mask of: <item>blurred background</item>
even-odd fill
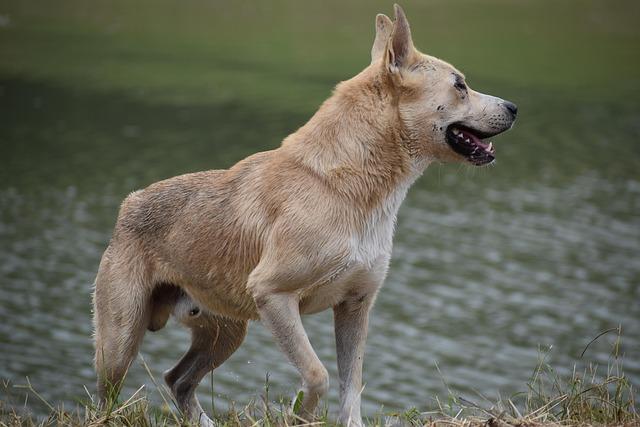
[[[509,396],[524,389],[541,352],[552,348],[548,360],[562,373],[594,363],[607,367],[614,335],[602,336],[579,358],[587,343],[603,330],[621,326],[626,373],[640,385],[640,96],[640,1],[484,0],[403,1],[416,46],[461,68],[472,88],[516,102],[521,110],[514,130],[494,139],[498,157],[495,167],[479,169],[460,165],[431,166],[415,185],[400,211],[391,270],[373,313],[365,363],[364,413],[427,407],[451,392],[471,398]],[[11,385],[0,398],[22,406],[25,392],[11,386],[30,382],[47,399],[72,405],[93,390],[90,295],[100,257],[107,244],[121,200],[131,191],[176,174],[229,166],[251,153],[274,148],[307,120],[338,82],[349,78],[368,65],[376,13],[392,14],[392,2],[374,1],[122,1],[5,1],[0,2],[0,379]],[[299,379],[260,324],[255,322],[243,347],[201,386],[203,406],[223,408],[230,399],[241,405],[262,394],[267,371],[272,396],[294,394]],[[174,323],[160,332],[147,335],[141,354],[158,380],[188,347],[188,334]],[[330,408],[336,409],[337,381],[331,313],[305,318],[310,338],[331,374]],[[140,361],[132,368],[124,391],[128,395],[145,382],[153,399],[159,397]],[[28,404],[36,411],[47,411],[31,397]]]

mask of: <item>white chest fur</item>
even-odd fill
[[[391,254],[392,249],[393,237],[397,215],[400,206],[406,195],[409,188],[422,173],[423,168],[416,167],[414,171],[399,184],[377,207],[373,209],[365,220],[362,230],[351,237],[351,261],[364,266],[368,269],[372,267],[381,257],[389,259]]]
[[[359,232],[351,235],[349,241],[349,256],[345,263],[321,278],[317,282],[302,293],[301,312],[306,314],[321,311],[342,301],[345,295],[355,287],[365,287],[373,284],[380,285],[385,276],[392,249],[393,237],[396,219],[399,208],[413,182],[418,178],[424,169],[416,167],[414,172],[404,180],[374,209],[369,214]]]

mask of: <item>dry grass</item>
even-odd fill
[[[589,364],[582,372],[575,369],[568,377],[561,376],[547,363],[549,352],[541,352],[540,359],[527,385],[527,391],[489,405],[483,406],[460,397],[450,392],[445,401],[436,398],[434,408],[426,413],[413,408],[402,413],[377,414],[372,418],[365,420],[368,426],[485,426],[489,427],[530,426],[640,426],[640,417],[635,406],[635,389],[623,372],[623,363],[620,353],[620,329],[616,328],[599,334],[594,340],[607,333],[617,332],[609,365],[604,369]],[[152,407],[141,388],[124,401],[114,401],[105,410],[99,411],[90,393],[86,392],[88,399],[87,403],[70,411],[62,407],[56,407],[42,398],[28,380],[26,385],[21,386],[27,393],[43,402],[49,409],[49,415],[40,419],[24,412],[28,408],[12,406],[7,402],[0,401],[0,427],[33,426],[188,426],[174,407],[164,386],[153,381],[165,402],[162,408]],[[313,422],[307,422],[294,414],[289,403],[283,399],[276,403],[271,402],[267,384],[264,395],[240,409],[233,408],[224,414],[216,414],[215,423],[221,426],[265,426],[314,425],[330,426],[334,425],[326,411]]]

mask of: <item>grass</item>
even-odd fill
[[[21,76],[32,80],[107,91],[127,91],[154,102],[160,100],[178,104],[239,102],[279,104],[293,111],[312,111],[326,96],[335,83],[358,72],[367,64],[376,12],[392,13],[392,1],[350,1],[332,0],[317,3],[283,0],[250,8],[242,3],[185,3],[173,0],[129,2],[119,0],[102,4],[90,4],[77,0],[66,0],[56,3],[8,1],[0,10],[5,23],[0,29],[0,74]],[[619,0],[609,3],[596,0],[566,1],[541,0],[505,1],[440,0],[425,2],[406,0],[403,4],[414,27],[414,39],[419,48],[461,66],[474,86],[487,90],[500,81],[500,86],[529,87],[552,93],[584,93],[617,99],[638,91],[638,56],[632,54],[640,39],[635,20],[640,7],[635,0]]]
[[[591,341],[581,356],[583,357],[590,344],[605,334],[616,333],[608,366],[602,367],[589,363],[581,371],[575,365],[570,375],[560,375],[549,363],[550,350],[541,351],[539,360],[523,392],[492,402],[478,394],[479,403],[457,396],[451,389],[445,399],[435,398],[431,409],[424,412],[414,408],[394,413],[378,413],[364,421],[369,426],[405,425],[410,426],[485,426],[489,427],[530,426],[625,426],[640,425],[640,416],[636,409],[636,390],[624,373],[621,346],[620,327],[603,332]],[[0,400],[0,427],[36,426],[189,426],[177,411],[166,388],[151,377],[164,401],[162,407],[155,407],[149,401],[142,387],[124,400],[110,402],[105,410],[99,410],[94,399],[86,389],[86,400],[72,410],[46,402],[28,380],[25,385],[15,386],[4,384],[5,389],[11,387],[24,389],[25,393],[41,401],[50,411],[45,417],[36,417],[30,414],[27,405],[19,406]],[[268,378],[263,396],[239,408],[232,403],[228,412],[213,414],[216,424],[222,426],[273,426],[306,425],[335,426],[326,407],[312,423],[298,417],[287,399],[270,400]]]

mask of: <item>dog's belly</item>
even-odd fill
[[[258,318],[255,302],[246,285],[248,274],[243,272],[235,272],[235,274],[227,274],[221,269],[203,269],[196,265],[189,266],[192,268],[179,271],[167,262],[157,263],[155,282],[160,283],[171,283],[182,288],[197,305],[216,315],[242,320],[249,320]]]
[[[333,283],[321,286],[315,289],[311,289],[308,293],[303,293],[300,303],[300,310],[301,314],[311,314],[321,312],[338,304],[343,301],[348,292],[351,287],[349,281],[344,281],[341,283]]]
[[[207,309],[212,312],[227,317],[244,320],[254,320],[258,318],[257,309],[253,297],[247,292],[235,292],[231,294],[228,292],[213,292],[207,289],[203,294]]]
[[[196,303],[210,312],[222,316],[243,320],[257,320],[259,316],[253,295],[247,285],[252,269],[234,268],[232,263],[225,268],[210,264],[205,266],[194,263],[178,272],[175,264],[166,261],[156,264],[158,277],[154,281],[173,283],[183,288]],[[307,277],[300,280],[302,286],[293,292],[300,296],[300,314],[311,314],[326,310],[339,304],[349,297],[377,290],[385,275],[389,259],[387,252],[378,253],[370,250],[366,252],[369,257],[361,257],[359,252],[353,251],[339,263],[329,267],[322,273]]]
[[[373,272],[362,264],[358,263],[337,273],[330,279],[310,287],[302,292],[300,300],[300,310],[301,314],[310,314],[317,313],[338,305],[351,295],[358,295],[364,292],[368,292],[372,291],[377,287],[371,286],[380,281],[376,278],[372,276]]]

